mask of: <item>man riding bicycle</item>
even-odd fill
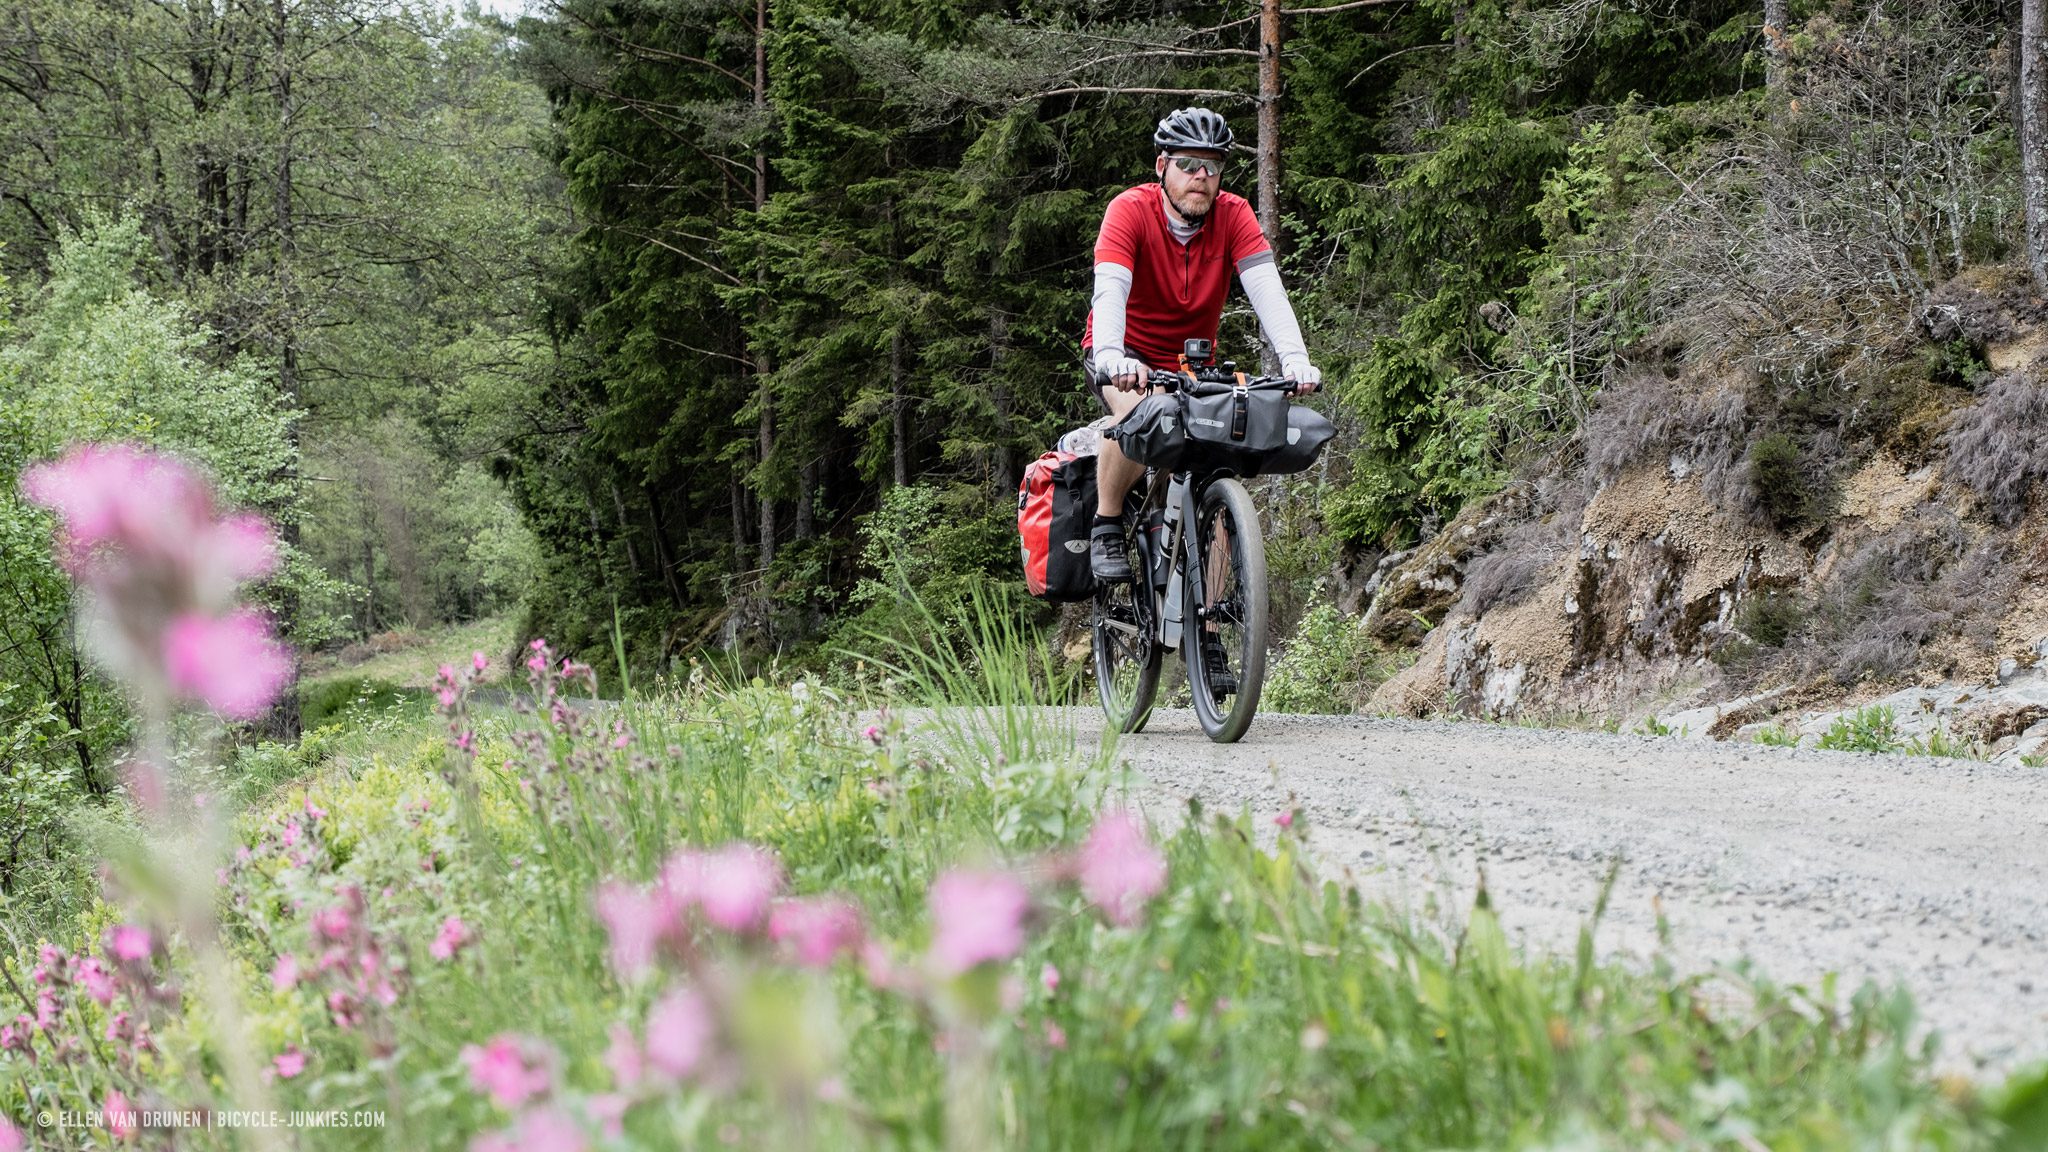
[[[1203,107],[1176,110],[1158,122],[1154,135],[1156,183],[1137,185],[1119,194],[1107,208],[1095,248],[1093,301],[1082,349],[1086,382],[1114,416],[1124,417],[1142,398],[1149,368],[1174,369],[1187,338],[1215,340],[1233,266],[1286,376],[1304,393],[1316,390],[1321,372],[1311,363],[1269,245],[1248,202],[1219,188],[1225,159],[1235,137],[1222,116]],[[1098,503],[1091,533],[1091,568],[1098,581],[1131,580],[1121,519],[1125,496],[1144,473],[1144,466],[1128,459],[1113,439],[1103,438],[1097,463]]]

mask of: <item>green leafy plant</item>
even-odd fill
[[[1838,717],[1820,738],[1817,746],[1823,750],[1889,753],[1905,750],[1906,745],[1901,738],[1894,711],[1889,706],[1870,706]]]
[[[1778,722],[1764,726],[1756,732],[1754,738],[1756,743],[1767,746],[1778,747],[1797,747],[1799,743],[1799,735]]]

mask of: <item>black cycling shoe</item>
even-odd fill
[[[1229,670],[1227,654],[1219,637],[1214,633],[1204,633],[1201,643],[1202,664],[1212,695],[1218,697],[1234,694],[1238,689],[1237,677]]]
[[[1128,552],[1122,527],[1118,522],[1097,525],[1091,532],[1090,547],[1090,559],[1092,574],[1099,582],[1129,582],[1134,576],[1128,560]]]

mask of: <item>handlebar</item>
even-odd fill
[[[1148,386],[1169,392],[1186,391],[1191,395],[1200,397],[1227,394],[1237,388],[1236,381],[1201,380],[1185,372],[1150,370],[1148,374]],[[1284,377],[1246,377],[1245,386],[1247,391],[1280,391],[1293,396],[1297,391],[1298,383]]]

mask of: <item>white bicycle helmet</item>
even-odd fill
[[[1153,138],[1155,145],[1163,151],[1195,149],[1227,152],[1234,144],[1234,135],[1221,115],[1207,108],[1191,107],[1173,111],[1158,122]]]

